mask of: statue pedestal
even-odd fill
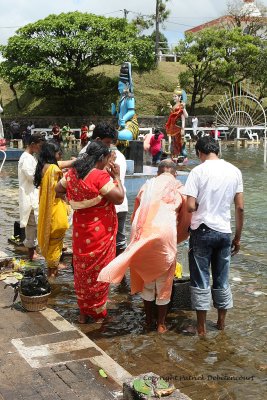
[[[126,159],[133,160],[134,162],[134,173],[143,173],[143,141],[134,140],[133,141],[129,141],[129,147],[126,148],[125,155]]]

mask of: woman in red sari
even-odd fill
[[[111,150],[99,140],[90,144],[83,156],[77,159],[73,166],[61,180],[55,189],[58,195],[66,193],[69,203],[74,210],[73,221],[73,249],[74,283],[78,304],[80,310],[79,323],[86,323],[88,315],[96,320],[104,318],[107,314],[106,306],[109,288],[109,284],[97,281],[99,273],[109,262],[115,258],[116,250],[117,219],[114,205],[123,203],[124,196],[124,190],[121,184],[119,166],[111,162]]]

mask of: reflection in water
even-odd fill
[[[233,149],[223,150],[224,158],[232,162],[242,170],[245,186],[246,221],[242,241],[242,249],[239,255],[233,257],[230,277],[234,298],[234,309],[228,313],[226,333],[217,331],[215,327],[216,314],[213,309],[208,315],[208,338],[200,339],[195,336],[188,336],[182,331],[195,322],[195,313],[182,311],[169,314],[168,323],[170,330],[167,334],[159,336],[154,332],[147,334],[143,332],[144,316],[140,296],[129,296],[129,276],[124,285],[114,286],[110,290],[109,319],[102,324],[90,324],[80,327],[84,332],[130,373],[135,374],[151,371],[169,378],[185,393],[194,400],[199,399],[213,400],[218,399],[264,399],[267,363],[266,356],[266,298],[267,290],[266,279],[267,271],[266,229],[267,217],[265,211],[266,207],[267,177],[263,162],[263,149],[249,148],[235,151]],[[15,251],[12,246],[7,244],[7,238],[13,234],[13,223],[18,217],[18,199],[16,163],[5,163],[0,179],[1,199],[0,211],[1,225],[0,239],[1,249],[11,254]],[[62,272],[53,287],[53,296],[50,303],[61,315],[71,322],[76,323],[78,312],[73,285],[72,269],[68,261],[69,268]],[[65,243],[70,244],[70,233]],[[133,204],[132,197],[129,204]]]

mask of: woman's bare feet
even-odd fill
[[[67,268],[67,265],[61,262],[60,262],[58,266],[58,270],[62,270]]]
[[[48,277],[51,278],[56,278],[58,274],[58,268],[56,267],[54,268],[48,268]]]
[[[40,259],[44,259],[43,257],[36,252],[35,248],[28,248],[28,255],[29,261],[39,260]]]
[[[159,334],[163,334],[163,333],[167,332],[168,329],[167,329],[166,325],[162,324],[159,324],[157,327],[157,331]]]
[[[94,320],[94,323],[101,324],[107,319],[103,317],[104,318],[99,318]]]
[[[78,323],[82,324],[86,324],[88,317],[88,316],[84,314],[80,314],[78,318]]]

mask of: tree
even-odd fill
[[[158,47],[159,51],[163,51],[161,52],[166,53],[169,51],[169,47],[168,40],[165,35],[161,32],[159,32],[159,43]],[[156,36],[156,32],[154,30],[150,36],[151,40],[155,43]]]
[[[243,29],[245,33],[254,36],[258,36],[262,38],[267,38],[267,25],[266,27],[267,18],[265,17],[267,12],[267,8],[262,2],[257,2],[257,7],[252,15],[249,7],[244,7],[244,2],[241,0],[232,0],[228,1],[227,8],[227,13],[231,18],[227,20],[227,24],[229,28],[238,27]],[[250,7],[254,5],[249,4]]]
[[[92,80],[92,68],[104,64],[119,64],[126,60],[131,62],[133,67],[140,71],[152,69],[154,63],[153,44],[151,40],[139,34],[136,27],[122,18],[107,18],[86,13],[71,12],[58,15],[51,15],[44,19],[20,28],[14,36],[10,38],[6,46],[1,46],[0,50],[5,61],[1,63],[0,70],[1,76],[13,86],[18,83],[24,88],[29,90],[38,96],[57,96],[64,99],[67,111],[74,112],[75,105],[78,100],[92,94],[91,90],[93,81],[101,77],[95,75]]]
[[[266,67],[267,63],[267,48],[266,41],[263,41],[260,47],[259,55],[257,61],[254,65],[254,69],[253,74],[251,78],[251,80],[254,85],[254,91],[257,95],[259,101],[263,100],[262,99],[267,97],[267,71]]]
[[[166,7],[166,3],[168,0],[162,1],[164,0],[156,0],[156,4],[155,23],[155,58],[156,64],[158,61],[159,45],[160,37],[160,33],[159,29],[160,23],[163,23],[168,17],[170,13],[170,12]]]
[[[195,105],[201,103],[207,95],[214,91],[217,86],[229,87],[253,76],[255,70],[254,66],[258,61],[261,43],[260,39],[252,36],[243,34],[242,30],[237,28],[230,30],[212,28],[201,31],[198,35],[188,34],[184,40],[180,41],[176,51],[180,57],[180,63],[187,66],[187,71],[180,73],[180,79],[181,85],[186,88],[188,92],[192,94],[190,112],[194,114]]]
[[[153,35],[155,46],[155,62],[157,65],[158,59],[158,54],[160,47],[161,37],[160,28],[160,24],[164,24],[164,21],[169,17],[170,11],[166,7],[166,3],[170,0],[156,0],[156,7],[155,14],[145,16],[140,14],[132,21],[136,26],[140,32],[144,30],[148,29],[155,25],[155,30],[151,36]]]

